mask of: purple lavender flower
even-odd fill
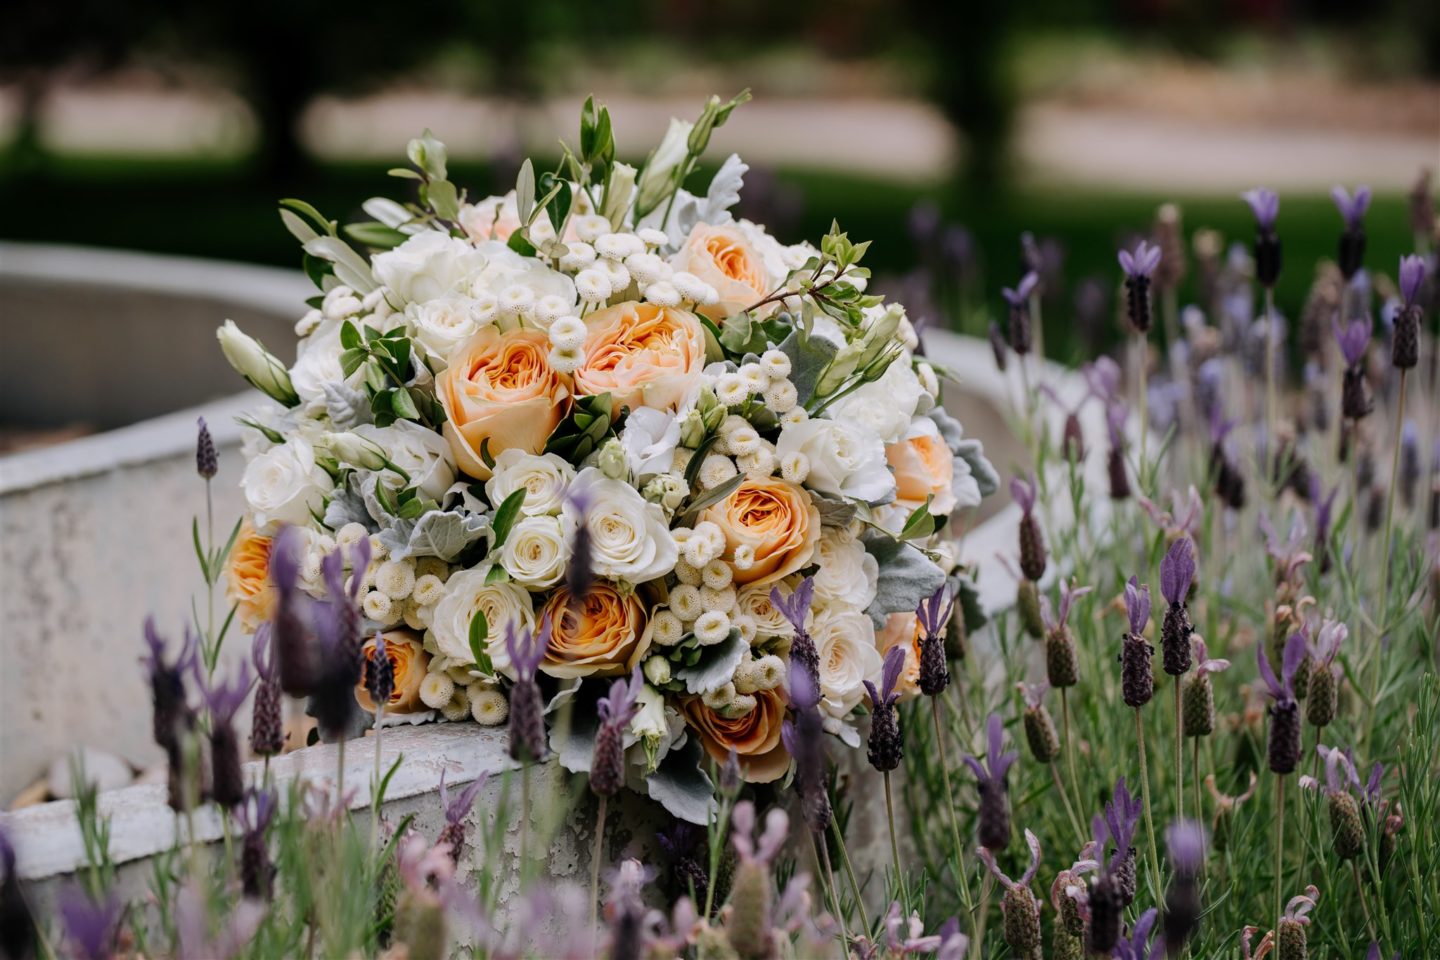
[[[362,682],[376,709],[377,717],[391,701],[394,685],[394,666],[388,654],[388,643],[383,634],[377,632],[374,642],[364,663]]]
[[[936,934],[925,936],[923,930],[923,922],[918,913],[914,912],[907,918],[903,916],[899,901],[892,901],[884,920],[885,930],[885,943],[892,956],[900,957],[923,954],[937,954],[937,960],[947,955],[962,960],[965,951],[968,947],[968,938],[959,932],[958,919],[952,917]]]
[[[870,764],[880,771],[887,773],[897,768],[903,756],[903,735],[895,708],[900,694],[896,688],[905,665],[906,653],[904,646],[896,645],[887,651],[882,668],[881,685],[879,689],[868,679],[863,681],[871,702],[871,726],[867,746],[867,754]]]
[[[275,869],[271,862],[265,835],[278,810],[278,797],[273,787],[258,791],[252,788],[236,811],[236,816],[242,830],[241,869],[242,888],[245,896],[266,902],[272,899]]]
[[[1118,252],[1118,260],[1127,277],[1150,276],[1159,264],[1161,257],[1161,248],[1141,239],[1133,252],[1123,249]]]
[[[1107,478],[1111,499],[1117,501],[1128,499],[1131,493],[1124,453],[1125,449],[1125,439],[1124,430],[1129,413],[1129,408],[1120,402],[1108,407],[1105,412],[1109,447],[1107,454]]]
[[[1124,909],[1134,895],[1135,875],[1133,854],[1117,855],[1107,864],[1103,856],[1109,839],[1109,832],[1105,816],[1095,815],[1092,819],[1092,839],[1085,849],[1091,851],[1097,863],[1097,874],[1085,895],[1085,905],[1088,922],[1085,929],[1086,947],[1090,954],[1107,955],[1115,948],[1120,936]]]
[[[1241,195],[1250,207],[1256,219],[1256,236],[1253,247],[1256,277],[1264,288],[1273,288],[1281,268],[1282,254],[1281,243],[1275,228],[1279,207],[1279,198],[1274,192],[1263,188],[1256,188]]]
[[[1020,568],[1026,579],[1038,583],[1045,571],[1047,563],[1046,549],[1044,539],[1033,513],[1037,494],[1037,484],[1033,475],[1012,477],[1010,484],[1012,498],[1022,511],[1019,527],[1019,544]]]
[[[1363,220],[1371,199],[1370,189],[1366,186],[1358,187],[1352,197],[1344,188],[1337,185],[1331,191],[1332,198],[1344,221],[1345,226],[1339,241],[1338,252],[1338,261],[1343,277],[1348,282],[1360,272],[1363,263],[1366,241]]]
[[[1009,348],[1005,338],[997,322],[991,321],[988,328],[988,339],[991,347],[997,370],[1003,373],[1007,370],[1008,364],[1007,352]]]
[[[784,595],[779,586],[772,587],[769,595],[772,605],[790,624],[794,632],[791,644],[791,663],[800,665],[808,674],[813,685],[819,687],[819,655],[806,625],[813,599],[815,586],[813,577],[805,577],[788,596]]]
[[[1279,207],[1279,197],[1275,192],[1266,188],[1260,187],[1244,192],[1241,196],[1250,208],[1256,220],[1257,226],[1262,232],[1268,232],[1274,229],[1278,215]]]
[[[1026,740],[1032,755],[1037,762],[1048,763],[1056,759],[1062,750],[1055,724],[1044,702],[1050,687],[1048,680],[1033,684],[1022,682],[1016,684],[1025,705],[1023,724]]]
[[[258,682],[252,710],[251,749],[256,755],[268,757],[281,753],[284,743],[284,736],[279,671],[271,635],[271,623],[262,623],[257,627],[252,646],[252,662],[256,670]]]
[[[439,787],[440,801],[445,821],[445,825],[436,842],[447,845],[452,859],[457,866],[466,837],[465,819],[469,814],[479,793],[484,787],[488,779],[488,772],[483,772],[452,799],[448,791],[443,770]]]
[[[1351,366],[1357,366],[1363,361],[1373,332],[1373,321],[1368,314],[1352,319],[1343,326],[1337,318],[1332,324],[1339,347],[1347,363]]]
[[[1310,500],[1315,506],[1314,554],[1318,561],[1321,574],[1327,573],[1331,568],[1331,559],[1329,547],[1330,532],[1333,521],[1333,510],[1335,501],[1340,489],[1338,481],[1328,494],[1322,495],[1319,478],[1312,475],[1312,488]]]
[[[1424,258],[1413,254],[1401,257],[1399,268],[1399,285],[1403,300],[1406,306],[1416,305],[1417,301],[1426,276],[1426,268]]]
[[[571,555],[566,571],[566,588],[572,604],[578,604],[588,595],[593,585],[594,578],[591,539],[592,535],[588,525],[587,515],[590,504],[588,493],[576,491],[567,495],[579,518],[571,543]]]
[[[1125,284],[1127,295],[1127,313],[1132,327],[1142,335],[1147,334],[1152,324],[1152,319],[1149,290],[1151,283],[1151,276],[1161,261],[1161,248],[1142,240],[1133,252],[1122,249],[1118,255],[1119,262],[1125,274]]]
[[[1137,920],[1129,938],[1122,938],[1116,942],[1112,956],[1118,960],[1151,960],[1157,956],[1156,951],[1157,944],[1151,944],[1151,935],[1157,919],[1157,910],[1152,907],[1144,912]]]
[[[923,632],[920,642],[920,655],[918,685],[924,695],[933,697],[944,691],[950,681],[945,649],[945,629],[954,609],[954,598],[950,597],[948,584],[942,584],[931,597],[922,600],[916,612],[918,624]]]
[[[1150,619],[1151,603],[1149,587],[1139,583],[1137,578],[1132,575],[1124,591],[1129,630],[1123,638],[1120,656],[1122,679],[1122,697],[1126,705],[1133,708],[1141,708],[1152,699],[1154,688],[1152,659],[1155,648],[1144,639],[1144,631]]]
[[[1293,772],[1299,762],[1301,733],[1297,699],[1294,684],[1295,675],[1306,655],[1306,643],[1304,635],[1297,633],[1290,637],[1284,649],[1281,676],[1277,679],[1265,654],[1263,645],[1257,644],[1257,665],[1262,680],[1273,703],[1270,709],[1271,720],[1268,743],[1268,758],[1270,770],[1281,775]]]
[[[818,709],[820,690],[806,670],[792,670],[789,674],[789,688],[793,719],[788,718],[782,723],[781,736],[786,749],[795,760],[795,785],[801,799],[801,808],[807,824],[813,832],[820,833],[828,827],[833,814],[826,785],[827,767],[823,721]]]
[[[1027,868],[1018,880],[1011,880],[999,867],[992,848],[987,845],[977,848],[976,853],[1005,890],[1002,900],[1004,923],[1003,933],[1006,943],[1020,956],[1030,956],[1040,946],[1041,934],[1039,919],[1040,905],[1030,888],[1040,860],[1040,845],[1035,835],[1027,829],[1024,836],[1031,855]]]
[[[1417,365],[1419,357],[1419,332],[1423,311],[1418,299],[1425,277],[1425,265],[1422,257],[1411,255],[1401,258],[1399,273],[1400,286],[1403,302],[1396,314],[1392,339],[1392,363],[1398,370],[1408,370]]]
[[[629,679],[621,678],[613,681],[607,694],[597,704],[599,723],[595,741],[589,779],[592,791],[598,796],[614,796],[624,786],[624,731],[639,710],[638,697],[644,685],[641,669],[637,664]]]
[[[218,472],[218,456],[214,441],[204,417],[198,417],[197,424],[196,465],[198,474],[207,481],[213,478]]]
[[[232,808],[244,800],[244,783],[239,746],[239,739],[234,726],[234,717],[248,696],[253,683],[248,662],[242,661],[238,672],[230,681],[213,684],[196,668],[196,679],[201,691],[203,701],[210,716],[211,773],[211,795],[215,802],[224,808]]]
[[[1008,341],[1011,349],[1022,357],[1031,351],[1033,344],[1032,319],[1030,313],[1029,300],[1039,284],[1039,275],[1032,270],[1026,273],[1016,288],[1002,288],[1002,294],[1009,305],[1008,320]]]
[[[1190,636],[1193,632],[1187,606],[1187,598],[1195,577],[1196,565],[1193,543],[1188,536],[1182,536],[1172,544],[1161,564],[1161,591],[1169,606],[1162,623],[1161,640],[1164,671],[1177,677],[1189,671],[1191,664]]]
[[[990,713],[987,722],[987,753],[984,763],[971,754],[963,758],[976,777],[980,799],[979,810],[979,838],[982,845],[993,851],[1004,850],[1008,845],[1011,833],[1006,774],[1018,757],[1017,752],[1003,752],[1003,723],[998,713]]]
[[[1140,584],[1137,577],[1132,576],[1125,586],[1124,599],[1131,634],[1142,635],[1149,622],[1151,609],[1151,599],[1148,584]]]
[[[1171,882],[1166,894],[1163,921],[1163,938],[1166,956],[1179,956],[1183,946],[1193,935],[1198,926],[1202,908],[1199,887],[1199,878],[1204,862],[1206,839],[1204,828],[1194,821],[1180,820],[1170,825],[1166,832],[1166,841],[1173,873]]]
[[[540,690],[536,681],[536,672],[549,644],[552,625],[548,616],[543,618],[538,631],[529,631],[517,626],[513,621],[506,621],[504,643],[516,678],[510,693],[508,725],[510,755],[514,760],[541,762],[548,758],[548,745],[545,738],[544,711]]]
[[[150,682],[153,710],[153,738],[167,756],[169,804],[177,811],[185,809],[189,798],[183,778],[182,739],[195,728],[195,712],[187,700],[185,675],[193,671],[198,661],[198,642],[187,625],[184,641],[173,662],[166,662],[165,656],[167,641],[158,633],[153,618],[147,618],[144,631],[149,653],[144,661]]]
[[[1114,872],[1122,861],[1126,860],[1134,849],[1133,844],[1139,817],[1143,809],[1143,801],[1130,793],[1123,775],[1117,780],[1110,800],[1105,804],[1104,819],[1108,838],[1115,844],[1115,851],[1107,863],[1107,870]],[[1097,857],[1103,852],[1104,844],[1097,839]]]
[[[1045,628],[1045,648],[1048,680],[1051,686],[1062,688],[1073,686],[1078,682],[1078,657],[1073,637],[1067,625],[1067,621],[1075,600],[1092,591],[1092,587],[1078,587],[1073,583],[1062,584],[1059,614],[1055,615],[1047,596],[1041,598],[1041,613]]]
[[[1363,219],[1371,200],[1371,189],[1367,186],[1359,186],[1353,196],[1342,186],[1336,185],[1331,189],[1331,196],[1348,229],[1357,229],[1363,226]]]
[[[1195,669],[1182,683],[1182,727],[1185,737],[1209,736],[1214,731],[1215,713],[1213,686],[1209,675],[1227,670],[1231,665],[1229,660],[1209,658],[1206,642],[1198,634],[1191,637],[1194,658],[1196,662]]]
[[[115,955],[115,941],[123,905],[112,891],[102,903],[97,903],[78,887],[67,888],[60,897],[59,910],[66,937],[74,954],[87,960],[108,960]]]

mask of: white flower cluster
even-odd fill
[[[515,191],[468,203],[444,178],[443,147],[429,138],[412,153],[431,205],[366,204],[397,243],[364,254],[291,211],[286,223],[326,267],[319,303],[297,323],[297,362],[287,367],[229,323],[219,333],[227,358],[277,405],[254,413],[243,485],[257,539],[284,525],[304,530],[301,587],[321,598],[324,556],[368,538],[372,559],[357,583],[366,628],[414,645],[415,657],[385,714],[498,724],[507,718],[506,692],[517,675],[506,637],[543,630],[550,638],[538,670],[588,686],[638,670],[644,678],[633,762],[657,776],[672,748],[691,735],[715,758],[736,745],[751,780],[776,779],[789,765],[775,727],[785,715],[794,628],[773,602],[814,578],[805,628],[817,651],[825,728],[852,744],[866,680],[878,680],[885,649],[903,644],[914,673],[916,603],[957,574],[944,541],[944,520],[994,485],[981,451],[939,406],[939,382],[902,310],[867,294],[860,246],[835,231],[820,245],[781,245],[760,226],[729,215],[746,167],[731,157],[703,197],[676,187],[671,173],[698,150],[680,125],[641,171],[588,157],[575,183],[522,175]],[[723,730],[750,731],[727,744]]]

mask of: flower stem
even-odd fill
[[[1264,453],[1267,460],[1271,451],[1276,430],[1277,392],[1275,380],[1275,366],[1277,347],[1273,321],[1274,301],[1273,289],[1265,287],[1265,355],[1266,359],[1265,380],[1265,418],[1266,429]]]
[[[840,944],[843,958],[848,956],[848,948],[850,941],[844,913],[840,907],[839,893],[828,851],[821,834],[811,830],[810,834],[817,861],[817,869],[823,870],[826,888],[828,889],[836,921],[840,928]]]
[[[830,823],[831,832],[836,842],[851,891],[860,916],[863,929],[869,934],[870,926],[866,909],[855,872],[836,819],[832,817]],[[711,895],[707,889],[707,902]]]
[[[1369,908],[1360,873],[1358,861],[1351,860],[1352,873],[1361,905],[1368,935],[1372,940],[1376,939],[1375,925]]]
[[[939,699],[931,697],[932,713],[934,720],[936,739],[935,749],[940,761],[955,860],[954,864],[961,893],[962,901],[967,913],[973,913],[973,904],[971,900],[967,875],[964,869],[963,851],[948,767],[948,752],[944,739],[940,714],[941,708]]]
[[[1069,789],[1077,793],[1077,803],[1083,795],[1081,791],[1074,761],[1074,753],[1071,741],[1071,731],[1070,712],[1068,704],[1068,688],[1062,687],[1060,691],[1062,706],[1062,721],[1064,745],[1069,781]],[[1067,809],[1071,807],[1071,802],[1067,795],[1062,791]],[[1085,841],[1084,830],[1079,830],[1081,844]],[[1072,813],[1072,820],[1076,816]]]
[[[1200,738],[1196,737],[1192,739],[1192,788],[1194,795],[1194,820],[1204,822],[1200,785],[1201,781],[1200,772]]]
[[[520,850],[520,867],[519,872],[522,890],[527,882],[531,860],[529,854],[528,827],[530,816],[530,764],[526,763],[521,769]]]
[[[896,878],[896,882],[904,909],[908,910],[910,906],[903,873],[899,851],[897,830],[896,829],[890,771],[885,771],[883,775],[887,817],[894,870]]]
[[[1282,914],[1283,894],[1283,861],[1285,816],[1284,793],[1284,776],[1276,775],[1276,828],[1274,893],[1275,915],[1277,927]]]
[[[599,799],[591,867],[590,926],[592,937],[598,937],[599,876],[603,850],[604,831],[607,812],[608,797],[602,794]],[[522,810],[522,820],[526,812]]]
[[[1137,466],[1137,479],[1142,488],[1141,493],[1145,493],[1145,468],[1147,456],[1148,433],[1148,342],[1144,335],[1140,335],[1135,341],[1137,348],[1137,361],[1139,426],[1141,431],[1139,460]]]
[[[1175,819],[1183,819],[1183,731],[1181,693],[1181,678],[1177,675],[1174,679],[1175,749],[1175,762],[1174,766],[1176,781],[1175,791],[1176,795]]]
[[[1377,711],[1373,707],[1376,702],[1380,677],[1384,630],[1388,615],[1393,517],[1398,475],[1400,471],[1400,458],[1405,410],[1407,369],[1401,368],[1392,450],[1392,461],[1386,505],[1383,550],[1380,563],[1381,577],[1380,604],[1375,621],[1378,634],[1372,657],[1373,665],[1370,670],[1369,701],[1372,707],[1368,714],[1365,740],[1368,748]]]
[[[1153,822],[1143,719],[1141,709],[1137,707],[1135,711],[1135,718],[1139,757],[1141,786],[1146,826],[1149,841],[1150,883],[1152,897],[1158,901],[1160,888],[1160,874],[1155,832]]]

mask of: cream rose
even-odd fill
[[[426,676],[431,658],[413,633],[401,629],[381,634],[386,643],[386,656],[391,665],[393,680],[392,690],[385,707],[385,713],[400,715],[427,710],[419,696],[420,685]],[[362,646],[364,661],[362,674],[355,691],[356,699],[361,708],[372,713],[376,711],[375,703],[367,688],[368,673],[372,668],[370,663],[377,640],[373,637]]]
[[[810,562],[821,531],[820,517],[809,496],[800,486],[775,478],[751,477],[742,482],[727,498],[707,508],[702,517],[718,525],[726,540],[725,559],[731,563],[736,583],[771,583],[799,570]],[[744,546],[754,557],[747,567],[734,563],[735,550]]]
[[[864,694],[863,680],[876,681],[882,666],[871,619],[864,613],[852,607],[834,606],[825,608],[816,615],[810,631],[819,657],[819,677],[823,708],[831,717],[843,718],[860,702]]]
[[[455,481],[456,471],[450,448],[443,437],[432,430],[412,421],[397,420],[393,425],[381,428],[369,423],[358,427],[352,432],[378,445],[393,464],[403,470],[410,477],[408,485],[415,487],[428,499],[439,502]],[[387,483],[392,476],[397,483],[403,482],[394,474],[386,473]]]
[[[604,676],[627,674],[644,657],[650,646],[644,607],[633,593],[622,594],[610,584],[597,581],[579,603],[573,602],[571,594],[563,587],[556,590],[546,605],[543,616],[551,623],[551,635],[540,670],[548,675],[565,678],[598,675]]]
[[[538,455],[515,449],[508,449],[497,453],[492,477],[485,484],[486,495],[496,508],[517,490],[524,489],[526,493],[520,509],[524,516],[554,515],[560,513],[568,489],[575,476],[574,470],[567,461],[555,454]]]
[[[518,520],[510,530],[501,550],[500,563],[515,581],[531,589],[543,589],[557,585],[564,576],[569,555],[568,536],[557,518],[546,516],[535,516]]]
[[[584,361],[574,375],[576,394],[591,396],[609,393],[616,413],[623,407],[675,410],[698,388],[705,363],[705,340],[702,326],[695,315],[684,310],[628,300],[586,316],[587,337],[584,346]]]
[[[770,595],[772,589],[778,588],[783,596],[793,592],[789,586],[768,582],[747,585],[739,590],[735,607],[739,616],[748,616],[756,624],[756,639],[775,637],[790,638],[794,633],[793,626],[773,604]]]
[[[269,574],[269,558],[273,539],[257,533],[251,523],[247,520],[243,522],[226,562],[226,598],[236,607],[236,619],[245,632],[254,633],[257,627],[274,614],[277,595]]]
[[[483,325],[492,321],[496,312],[494,302],[483,302],[463,296],[449,296],[419,304],[411,304],[404,313],[411,339],[419,344],[429,356],[448,364],[450,356]]]
[[[906,434],[923,392],[919,379],[914,372],[909,353],[905,352],[890,363],[885,372],[879,379],[861,386],[829,407],[826,416],[835,421],[861,426],[885,443],[897,442]]]
[[[674,568],[679,553],[663,511],[658,505],[648,502],[630,484],[606,478],[598,469],[592,467],[581,471],[571,486],[571,494],[563,509],[564,519],[573,527],[584,521],[589,532],[592,567],[598,576],[639,584],[667,574]]]
[[[779,691],[772,689],[755,691],[756,707],[743,715],[731,718],[723,716],[705,705],[702,698],[696,697],[682,702],[682,710],[687,724],[696,734],[703,748],[717,764],[725,764],[733,747],[746,782],[767,783],[779,779],[790,767],[790,758],[781,741],[781,728],[786,712],[786,704]]]
[[[776,456],[782,464],[793,453],[804,454],[809,464],[806,486],[821,493],[874,503],[888,498],[895,491],[895,482],[886,463],[884,445],[877,436],[864,426],[829,419],[814,418],[784,427],[776,444]]]
[[[875,599],[878,582],[878,563],[859,540],[847,531],[826,529],[819,541],[814,559],[819,568],[814,575],[815,595],[820,600],[847,604],[858,609],[865,609]]]
[[[713,287],[720,296],[716,303],[699,307],[701,313],[718,322],[744,310],[771,293],[774,285],[762,257],[738,226],[698,223],[671,262],[676,270],[688,272]]]
[[[534,630],[535,616],[530,595],[523,587],[511,582],[486,583],[490,569],[489,565],[453,573],[444,585],[445,594],[435,605],[430,624],[430,632],[440,652],[461,665],[475,662],[469,645],[470,627],[476,613],[483,612],[487,625],[486,652],[497,672],[513,678],[513,671],[504,642],[507,624],[517,629]]]
[[[374,257],[372,267],[374,277],[404,303],[422,303],[449,295],[467,292],[471,279],[486,266],[487,257],[467,241],[436,230],[426,230],[412,236],[399,246]]]
[[[537,454],[570,408],[570,393],[567,380],[552,370],[547,362],[548,342],[543,333],[521,328],[502,335],[494,326],[483,328],[453,353],[450,366],[436,378],[437,395],[448,419],[442,428],[461,471],[482,480],[492,476],[480,454],[487,440],[489,453],[493,458],[509,448]]]
[[[292,437],[285,443],[277,445],[248,462],[241,481],[241,486],[259,532],[270,533],[280,524],[307,526],[316,514],[324,510],[325,495],[334,487],[330,476],[316,464],[313,445],[302,437]]]
[[[929,512],[938,516],[949,515],[958,504],[953,489],[955,474],[955,459],[933,420],[923,417],[917,419],[905,439],[886,447],[887,461],[893,469],[898,503],[913,509],[923,505],[927,496],[932,497]]]

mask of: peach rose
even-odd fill
[[[276,593],[269,575],[269,562],[272,538],[258,533],[248,518],[243,524],[229,555],[226,568],[227,579],[226,596],[236,608],[236,619],[245,632],[253,633],[260,624],[272,618],[276,603]]]
[[[918,685],[920,657],[920,642],[924,634],[915,613],[893,613],[888,616],[885,628],[876,637],[876,644],[882,661],[891,648],[898,645],[905,645],[905,661],[897,686],[903,700],[908,700],[919,693]],[[871,678],[877,682],[879,678]]]
[[[420,686],[426,675],[431,657],[424,650],[420,639],[408,630],[397,630],[382,634],[386,644],[386,654],[393,672],[393,688],[385,707],[386,714],[407,714],[427,710],[419,697]],[[365,659],[360,682],[356,685],[356,699],[361,708],[373,713],[376,706],[365,685],[370,668],[370,661],[377,641],[373,637],[361,647]]]
[[[692,230],[685,244],[673,260],[674,269],[688,272],[715,288],[719,295],[717,303],[699,307],[700,313],[718,322],[745,309],[771,293],[771,282],[762,257],[749,242],[742,231],[734,225],[713,225],[699,223]]]
[[[937,516],[947,515],[955,509],[956,501],[952,488],[954,472],[954,457],[940,434],[923,432],[886,446],[886,458],[894,473],[897,501],[913,509],[923,504],[928,496],[933,497],[928,512]]]
[[[799,485],[775,478],[747,478],[725,499],[707,508],[701,517],[718,525],[728,542],[725,557],[734,569],[734,580],[740,584],[774,582],[809,564],[821,531],[820,517],[809,496]],[[741,548],[752,557],[749,566],[735,562],[736,551]]]
[[[569,410],[570,392],[567,379],[553,371],[546,360],[550,344],[543,333],[523,328],[504,333],[488,325],[456,349],[447,368],[436,379],[436,394],[448,418],[442,429],[461,471],[482,481],[492,476],[480,454],[486,440],[492,457],[509,448],[537,454]]]
[[[779,779],[789,768],[790,758],[781,741],[781,728],[787,706],[777,689],[755,691],[756,707],[744,716],[727,718],[706,706],[700,696],[684,700],[680,706],[687,724],[696,734],[703,748],[720,765],[726,762],[730,749],[734,747],[745,781],[756,783],[767,783]]]
[[[610,393],[615,413],[622,407],[676,410],[695,387],[705,364],[705,338],[699,319],[688,311],[629,300],[595,312],[586,317],[588,333],[584,347],[585,361],[573,376],[576,394],[590,396]]]
[[[550,641],[539,669],[548,675],[565,678],[595,675],[618,675],[627,673],[640,661],[650,646],[649,635],[645,628],[645,608],[633,593],[623,595],[609,583],[596,582],[580,604],[573,604],[568,590],[563,586],[555,591],[542,612],[552,625]]]

